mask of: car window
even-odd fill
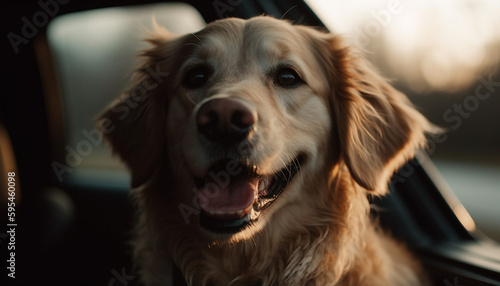
[[[153,16],[159,25],[165,27],[174,34],[183,34],[197,31],[203,28],[205,24],[202,17],[193,7],[186,4],[154,4],[150,5],[99,9],[68,14],[57,17],[48,25],[47,32],[48,43],[53,55],[63,101],[66,125],[65,135],[64,162],[53,163],[54,171],[59,181],[77,179],[81,182],[97,184],[103,186],[128,188],[128,175],[123,165],[117,157],[113,157],[109,148],[103,144],[102,134],[95,127],[95,117],[128,86],[131,74],[137,62],[136,56],[139,50],[144,48],[148,45],[141,41],[152,27]]]
[[[500,198],[500,102],[500,29],[500,18],[496,15],[500,8],[500,2],[485,0],[476,1],[460,0],[423,1],[383,0],[372,1],[308,0],[307,2],[332,32],[340,34],[351,44],[364,51],[366,55],[397,88],[405,93],[432,122],[446,130],[444,134],[429,139],[429,154],[445,179],[473,217],[479,230],[500,242],[500,224],[495,218],[500,216],[500,209],[496,206]]]

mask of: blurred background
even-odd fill
[[[401,0],[356,0],[352,1],[330,0],[306,0],[331,31],[342,35],[353,45],[364,51],[366,55],[392,84],[407,95],[422,113],[435,124],[446,129],[446,133],[429,141],[430,148],[428,152],[442,175],[473,217],[479,230],[500,242],[500,209],[497,205],[500,201],[500,19],[500,1],[490,0],[442,0],[438,1],[424,0],[415,1]]]

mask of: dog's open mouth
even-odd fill
[[[234,234],[242,230],[258,219],[260,212],[269,207],[282,193],[290,182],[300,169],[303,160],[303,156],[298,156],[287,164],[284,168],[273,174],[260,174],[257,166],[251,165],[228,159],[219,161],[211,167],[207,175],[203,178],[196,179],[196,183],[199,190],[199,200],[202,210],[200,217],[200,223],[203,228],[211,232],[221,234]]]

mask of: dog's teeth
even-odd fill
[[[229,216],[237,215],[241,215],[243,214],[245,210],[240,210],[228,211],[224,210],[212,211],[207,210],[206,212],[210,215],[215,216],[220,216],[231,215]]]
[[[259,182],[258,191],[261,192],[265,190],[265,188],[269,183],[269,176],[266,176],[262,178]]]
[[[244,210],[236,210],[234,211],[228,211],[227,214],[230,215],[241,215],[243,211]]]
[[[265,186],[265,184],[263,180],[259,182],[259,187],[258,191],[261,192],[264,190]]]

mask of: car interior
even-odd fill
[[[175,34],[195,33],[211,21],[230,16],[245,18],[265,14],[302,24],[324,27],[321,17],[306,2],[297,0],[251,1],[140,1],[136,0],[72,1],[51,0],[28,3],[12,2],[2,12],[2,35],[16,34],[19,38],[3,37],[1,58],[0,145],[0,173],[2,216],[0,231],[0,250],[2,261],[8,256],[7,213],[8,195],[3,190],[8,184],[8,173],[14,172],[16,180],[15,200],[16,236],[16,278],[3,285],[135,285],[139,282],[134,271],[129,242],[135,216],[133,203],[128,195],[130,178],[125,167],[112,153],[95,126],[95,117],[122,92],[137,62],[136,52],[147,45],[140,41],[152,26],[152,19]],[[389,185],[390,195],[380,198],[372,198],[373,216],[380,221],[382,227],[410,246],[423,262],[435,285],[500,285],[500,245],[477,228],[473,218],[443,178],[430,157],[421,151],[397,173]]]

